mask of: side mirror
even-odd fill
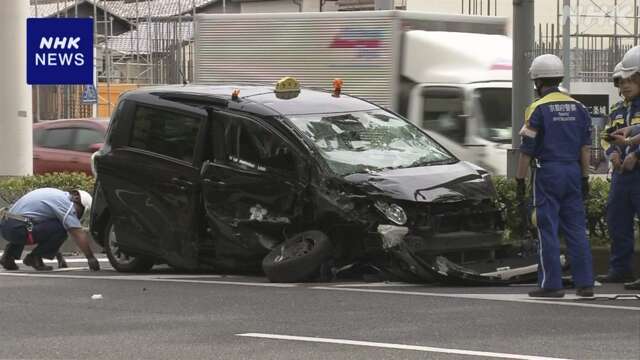
[[[101,149],[104,144],[105,143],[95,143],[88,146],[87,152],[93,153]]]

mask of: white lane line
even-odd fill
[[[0,276],[29,277],[43,277],[73,279],[85,279],[162,282],[188,283],[201,284],[230,285],[284,288],[301,287],[316,290],[324,290],[401,295],[437,297],[500,301],[568,306],[622,310],[640,311],[640,307],[622,306],[589,303],[572,301],[578,298],[573,295],[568,295],[562,300],[547,300],[530,298],[523,294],[473,294],[441,293],[375,289],[355,288],[328,286],[321,286],[305,287],[305,284],[289,283],[272,283],[229,281],[207,280],[203,279],[222,278],[226,277],[221,275],[178,275],[172,274],[112,276],[94,275],[74,275],[26,272],[0,272]],[[596,294],[600,296],[611,296],[616,294]]]
[[[65,258],[66,263],[87,263],[87,260],[84,258],[73,258],[69,259]],[[43,262],[47,264],[57,264],[57,260],[55,260],[43,259]],[[96,259],[100,262],[108,263],[108,259],[106,258],[98,258]],[[16,260],[14,261],[18,264],[23,264],[23,260]]]
[[[469,294],[447,293],[418,292],[412,291],[385,290],[375,289],[349,288],[342,287],[340,288],[335,287],[315,286],[310,289],[339,291],[356,292],[404,295],[438,297],[455,298],[514,302],[541,304],[549,304],[563,306],[568,306],[611,309],[620,310],[640,311],[640,307],[622,306],[589,303],[581,302],[590,300],[584,300],[577,302],[572,301],[578,298],[574,295],[569,295],[564,298],[566,300],[545,300],[538,298],[530,298],[526,295],[514,294]],[[595,295],[609,296],[615,294],[597,294]]]
[[[331,285],[329,286],[338,287],[424,287],[424,284],[415,284],[399,282],[374,282],[372,283],[351,283]]]
[[[66,268],[59,268],[51,270],[53,272],[65,272],[81,270],[89,270],[89,268],[87,267],[68,267]]]
[[[81,275],[73,275],[53,274],[49,272],[50,275],[42,273],[28,273],[20,272],[16,273],[6,272],[0,272],[0,276],[17,277],[61,278],[68,279],[112,280],[133,281],[167,282],[178,283],[210,284],[264,287],[289,288],[299,286],[296,284],[270,283],[240,282],[236,281],[212,281],[193,279],[183,279],[184,276],[174,275],[172,279],[162,275],[144,275],[122,276],[109,276],[95,275],[91,276]],[[196,277],[198,276],[193,276],[185,275],[188,277]]]
[[[351,340],[327,338],[281,335],[275,334],[253,333],[244,333],[242,334],[236,334],[236,336],[268,339],[297,341],[319,343],[325,343],[346,345],[370,347],[391,349],[408,350],[427,352],[486,357],[510,359],[535,360],[570,360],[567,359],[526,355],[479,351],[444,348],[424,346],[398,344]]]

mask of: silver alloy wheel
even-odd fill
[[[119,247],[117,241],[115,230],[115,226],[112,224],[109,229],[108,236],[108,244],[109,248],[114,260],[116,260],[118,264],[126,266],[131,264],[135,259],[135,257],[131,257],[122,252]]]

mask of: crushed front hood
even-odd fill
[[[388,170],[380,172],[351,174],[344,177],[346,181],[361,188],[366,192],[373,195],[379,194],[400,200],[423,202],[450,202],[468,199],[486,199],[494,196],[495,192],[491,182],[484,178],[477,168],[463,161],[453,164],[428,166]]]

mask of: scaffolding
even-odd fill
[[[560,0],[556,0],[556,23],[543,25],[539,23],[533,55],[551,53],[561,56],[562,48],[562,35],[560,29],[562,22],[570,19],[572,26],[570,37],[571,66],[570,73],[572,82],[609,82],[615,65],[620,61],[627,50],[634,46],[638,45],[638,29],[639,15],[638,0],[612,0],[606,2],[593,0],[572,0],[570,12],[562,9]]]
[[[32,0],[32,17],[92,17],[94,21],[95,77],[94,82],[98,92],[98,106],[87,105],[81,102],[84,85],[68,85],[34,86],[34,121],[65,118],[78,118],[95,116],[104,117],[109,116],[122,92],[136,87],[157,84],[178,84],[191,82],[193,78],[192,64],[194,51],[193,38],[193,20],[198,9],[219,2],[216,0]]]

